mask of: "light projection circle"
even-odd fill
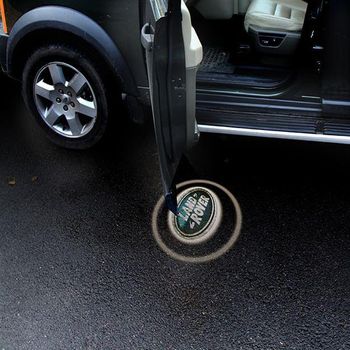
[[[176,216],[165,208],[165,201],[163,197],[160,198],[155,207],[152,216],[152,226],[153,236],[159,247],[170,257],[181,262],[192,263],[205,263],[217,259],[225,254],[233,247],[237,240],[241,231],[242,225],[242,212],[238,202],[231,192],[221,185],[211,181],[205,180],[192,180],[181,183],[177,187],[178,192],[179,214],[180,215]]]

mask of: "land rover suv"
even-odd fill
[[[350,143],[350,0],[156,0],[0,0],[1,17],[0,34],[0,59],[2,68],[8,75],[22,81],[24,99],[30,111],[49,138],[55,143],[69,148],[82,149],[91,147],[102,138],[111,120],[124,117],[118,107],[125,104],[132,120],[139,121],[144,118],[144,106],[152,105],[153,114],[165,193],[169,208],[176,212],[176,201],[173,188],[174,175],[182,154],[195,143],[203,132],[341,143]]]

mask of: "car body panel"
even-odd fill
[[[331,0],[327,5],[327,12],[325,13],[324,44],[325,48],[322,73],[322,95],[325,114],[331,116],[343,115],[350,116],[350,23],[350,1],[346,0]]]
[[[7,46],[7,70],[10,75],[13,73],[13,63],[17,48],[29,35],[35,31],[44,31],[48,29],[53,30],[54,29],[63,33],[68,33],[75,36],[78,40],[85,41],[100,54],[103,58],[117,74],[123,92],[133,95],[137,95],[138,91],[132,74],[124,58],[121,54],[118,48],[107,33],[95,22],[91,19],[83,14],[75,10],[63,7],[55,6],[44,6],[29,11],[19,18],[11,29]]]
[[[140,5],[139,0],[120,0],[116,1],[112,0],[91,0],[87,1],[83,0],[78,1],[74,0],[62,0],[58,1],[46,0],[5,0],[5,8],[9,33],[10,34],[15,24],[22,15],[31,10],[44,6],[58,6],[73,9],[87,16],[100,25],[110,37],[118,48],[133,73],[137,86],[142,87],[148,87],[148,82],[143,54],[141,45],[130,45],[130,43],[139,43],[140,27],[139,21],[140,11]]]

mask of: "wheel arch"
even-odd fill
[[[45,6],[30,11],[25,14],[16,22],[11,31],[9,36],[7,45],[6,66],[8,74],[16,78],[19,78],[26,60],[24,53],[44,43],[50,43],[50,37],[54,37],[57,41],[74,45],[89,51],[97,58],[102,59],[119,83],[121,91],[129,95],[138,96],[138,90],[133,76],[125,60],[117,46],[104,29],[89,17],[75,10],[69,8],[57,6]]]

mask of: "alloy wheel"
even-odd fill
[[[33,87],[36,107],[41,117],[44,121],[52,130],[61,135],[70,138],[80,138],[86,135],[92,130],[97,118],[97,101],[93,90],[87,78],[76,68],[68,64],[61,62],[52,62],[41,68],[36,75]]]

